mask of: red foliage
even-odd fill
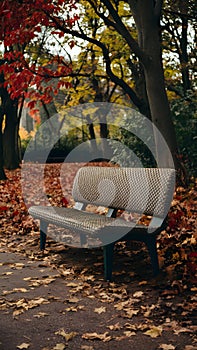
[[[43,164],[34,164],[33,167],[27,168],[27,183],[21,180],[20,170],[10,171],[5,170],[8,180],[4,181],[0,181],[0,196],[1,200],[0,205],[0,232],[3,236],[10,235],[20,235],[33,234],[39,230],[38,225],[28,213],[28,208],[32,205],[49,205],[61,207],[71,207],[75,204],[72,195],[72,185],[77,171],[80,167],[89,165],[110,166],[110,163],[89,163],[85,164],[79,163],[46,164],[44,171],[44,182],[40,181],[39,174]],[[161,264],[163,264],[162,269],[168,271],[169,275],[172,271],[177,278],[183,281],[187,281],[188,284],[196,282],[197,266],[196,237],[196,213],[195,209],[196,203],[196,183],[191,188],[186,190],[182,188],[176,189],[169,216],[169,223],[174,217],[176,224],[171,228],[169,227],[159,236],[157,241],[159,254]],[[125,212],[122,216],[127,220],[132,220],[132,216]],[[39,194],[44,192],[45,196]],[[32,182],[32,173],[34,180]],[[25,194],[25,203],[24,200],[24,192]],[[91,209],[95,210],[95,206]]]
[[[5,206],[0,206],[0,211],[5,211],[9,209],[9,207]]]
[[[63,197],[61,201],[62,203],[63,208],[64,207],[67,207],[69,203],[67,199],[64,197]]]
[[[47,28],[51,30],[51,34],[55,34],[61,37],[65,36],[63,28],[67,26],[71,27],[78,18],[74,12],[76,8],[75,0],[51,0],[47,1],[43,0],[23,0],[19,1],[13,0],[5,0],[0,2],[0,40],[4,45],[5,50],[3,59],[4,63],[0,66],[0,70],[4,75],[6,80],[4,84],[13,99],[23,97],[33,100],[29,105],[30,108],[34,108],[34,101],[43,100],[46,104],[52,99],[53,89],[57,89],[57,86],[43,86],[43,81],[48,82],[53,78],[57,78],[66,77],[71,71],[71,67],[69,63],[65,61],[64,57],[59,56],[52,56],[48,58],[47,65],[39,65],[38,60],[33,61],[29,53],[28,45],[41,41],[43,31]],[[61,80],[58,83],[58,89],[63,83],[68,88],[69,83]],[[26,92],[29,87],[33,87],[30,91]],[[56,67],[55,71],[48,67]]]

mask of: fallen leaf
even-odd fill
[[[96,308],[95,307],[94,312],[100,314],[106,312],[106,307],[101,307],[100,308]]]
[[[75,303],[79,302],[80,299],[76,298],[78,297],[74,297],[67,300],[69,303]]]
[[[99,334],[95,332],[93,333],[86,333],[81,336],[83,337],[81,338],[90,340],[97,339],[104,341],[102,342],[107,342],[111,340],[112,338],[109,334],[108,332],[102,333],[104,334]]]
[[[179,335],[179,333],[189,333],[187,332],[192,333],[192,330],[188,328],[184,327],[180,328],[178,328],[173,330],[176,335]]]
[[[136,332],[130,331],[124,331],[123,333],[127,336],[125,337],[130,337],[136,335]]]
[[[12,290],[10,290],[6,291],[8,290],[3,291],[3,293],[1,294],[6,295],[19,292],[23,293],[30,292],[25,288],[15,288]]]
[[[139,310],[125,309],[126,313],[125,317],[126,316],[128,318],[132,318],[133,316],[138,314],[139,312]]]
[[[83,345],[81,346],[81,350],[93,350],[95,349],[91,346]]]
[[[114,324],[116,325],[110,325],[106,327],[109,328],[111,330],[120,330],[122,328],[119,323]]]
[[[84,306],[82,305],[75,305],[77,306],[72,306],[68,308],[66,308],[64,309],[68,312],[78,312],[76,311],[84,309]],[[63,313],[65,313],[64,310]]]
[[[174,350],[175,348],[176,347],[171,344],[160,344],[159,349],[166,350]]]
[[[152,327],[148,330],[145,332],[143,333],[145,334],[151,337],[151,338],[155,338],[159,336],[161,336],[162,332],[162,327],[158,326],[159,327],[154,326]]]
[[[138,298],[142,296],[144,293],[142,291],[138,291],[134,293],[133,296],[134,298]]]
[[[11,264],[10,267],[13,268],[17,269],[21,269],[25,267],[25,264],[23,263],[13,263],[15,264]]]
[[[27,300],[23,298],[18,300],[15,304],[16,310],[14,310],[13,315],[14,317],[17,316],[27,310],[30,309],[34,308],[42,304],[47,304],[50,302],[46,299],[41,297],[40,298],[36,298],[31,300]]]
[[[55,334],[60,335],[66,339],[66,341],[68,341],[74,338],[77,334],[78,333],[74,332],[67,333],[63,330],[65,329],[62,329],[56,332],[55,333]]]
[[[66,345],[62,343],[57,343],[53,349],[51,350],[64,350],[66,347]]]
[[[144,280],[140,282],[139,281],[138,285],[146,285],[148,282],[145,280]]]
[[[78,284],[74,282],[70,282],[66,284],[66,286],[71,287],[77,287],[78,285]]]
[[[50,315],[44,312],[40,312],[37,314],[33,315],[33,317],[39,318]]]
[[[6,276],[11,275],[14,273],[10,271],[3,273],[3,275],[8,275]],[[1,265],[0,264],[0,266],[1,266]]]
[[[26,343],[22,343],[22,344],[17,346],[18,349],[28,349],[30,345],[31,344]]]

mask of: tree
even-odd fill
[[[188,91],[194,89],[194,65],[196,53],[195,42],[195,23],[196,15],[195,2],[192,0],[171,2],[171,0],[166,0],[162,20],[162,41],[163,51],[166,58],[166,62],[169,68],[167,69],[168,79],[166,79],[167,89],[174,92],[179,97],[186,96]],[[169,79],[169,69],[171,70],[174,79]]]
[[[105,41],[104,35],[100,34],[99,38],[95,38],[90,32],[88,27],[83,27],[80,22],[78,27],[72,28],[65,27],[61,19],[48,12],[47,15],[56,24],[57,28],[66,34],[80,38],[100,48],[102,52],[105,63],[106,73],[114,83],[122,87],[126,92],[137,108],[142,111],[144,96],[147,95],[146,111],[150,110],[151,119],[161,132],[166,140],[176,162],[178,150],[175,132],[172,120],[170,108],[166,90],[162,57],[162,44],[161,27],[162,9],[165,9],[163,1],[159,0],[155,1],[149,0],[145,2],[141,0],[135,1],[112,1],[102,0],[98,1],[90,0],[85,1],[81,1],[82,8],[91,8],[92,13],[106,26],[111,29],[122,38],[123,45],[127,45],[130,51],[130,56],[128,60],[128,66],[132,72],[140,72],[141,80],[144,78],[145,84],[145,94],[138,96],[132,85],[128,83],[122,78],[115,74],[112,68],[113,55],[109,46]],[[165,156],[164,154],[158,154],[159,158]],[[164,162],[168,165],[168,160],[164,158]],[[124,15],[121,15],[122,8],[124,8]],[[172,8],[173,3],[169,4]]]
[[[17,148],[18,131],[21,109],[18,109],[26,98],[30,99],[29,108],[35,108],[37,101],[49,102],[52,98],[53,94],[62,83],[60,80],[54,92],[52,86],[43,86],[42,81],[47,82],[54,78],[65,77],[72,70],[69,62],[65,60],[63,56],[57,55],[52,55],[50,51],[50,45],[48,39],[48,35],[52,35],[56,40],[61,37],[61,33],[55,30],[54,24],[46,14],[47,11],[60,15],[68,15],[64,25],[71,27],[77,17],[73,13],[75,6],[74,1],[70,0],[66,1],[59,0],[54,3],[52,0],[47,2],[43,0],[25,1],[4,0],[0,4],[0,14],[2,19],[0,25],[0,42],[3,43],[4,49],[2,60],[0,67],[1,79],[1,124],[4,117],[5,120],[4,136],[2,139],[2,127],[0,131],[1,152],[0,157],[0,172],[4,178],[2,165],[10,169],[18,167],[19,163]],[[47,67],[49,63],[56,66],[56,72]],[[68,84],[64,81],[63,85],[68,86]]]
[[[184,65],[188,58],[186,57],[187,49],[185,25],[185,11],[193,11],[192,0],[189,1],[189,5],[185,8],[180,1],[149,0],[145,2],[141,0],[130,1],[104,0],[97,1],[91,0],[81,0],[79,6],[81,19],[77,22],[78,16],[74,15],[75,5],[73,1],[52,1],[37,0],[31,1],[27,0],[19,1],[3,1],[0,9],[3,20],[1,26],[1,39],[4,43],[6,48],[4,58],[8,62],[2,66],[6,79],[6,86],[12,98],[17,98],[25,93],[25,97],[31,97],[31,108],[35,106],[35,100],[49,101],[53,87],[49,86],[47,90],[40,86],[42,81],[70,76],[77,77],[71,71],[71,67],[62,55],[55,55],[50,46],[48,38],[55,37],[64,51],[66,43],[73,47],[73,37],[81,39],[89,44],[89,49],[95,64],[95,47],[101,52],[107,78],[125,92],[134,105],[144,114],[149,117],[162,133],[168,144],[175,160],[178,151],[168,98],[166,92],[162,55],[162,39],[164,43],[164,30],[172,35],[173,31],[172,21],[168,22],[167,17],[175,15],[184,18],[182,25],[182,35],[178,39],[180,43],[180,53],[179,57],[182,62],[182,75],[184,82],[184,89],[188,90],[188,68]],[[96,78],[94,64],[92,64],[92,72],[94,77],[92,81],[96,92],[96,98],[102,100],[103,96],[97,92],[100,83]],[[122,48],[117,52],[107,39],[109,34],[114,37],[114,42],[118,41],[122,43]],[[67,80],[60,78],[56,91],[63,83],[68,86]],[[55,73],[46,66],[50,63],[57,66]],[[16,19],[14,13],[20,8],[20,16]],[[158,157],[164,156],[164,160],[168,167],[168,161],[163,154]],[[169,84],[169,88],[173,89],[173,84]],[[31,90],[27,90],[27,86],[32,86]],[[166,17],[162,17],[162,10]],[[47,60],[43,65],[43,58]],[[53,40],[50,45],[54,45]]]

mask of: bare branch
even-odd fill
[[[131,35],[122,21],[116,10],[113,6],[111,2],[107,0],[101,0],[101,3],[103,3],[109,11],[110,15],[113,19],[113,21],[112,21],[102,13],[98,11],[98,9],[95,4],[92,0],[88,0],[88,1],[94,9],[97,15],[103,20],[106,25],[111,26],[116,29],[116,30],[125,40],[129,46],[131,50],[135,53],[142,63],[146,61],[147,61],[148,58],[140,48],[138,44],[134,38]]]
[[[106,46],[102,42],[97,40],[94,38],[88,37],[85,33],[81,31],[79,32],[76,30],[69,28],[51,14],[46,12],[46,15],[55,23],[56,27],[57,28],[66,34],[69,34],[76,37],[80,38],[97,46],[100,47],[103,53],[103,57],[106,65],[106,72],[114,83],[118,85],[124,90],[126,91],[130,98],[137,107],[140,108],[141,106],[141,101],[137,96],[133,89],[122,79],[121,79],[112,72],[111,66],[111,62],[110,58],[109,51]]]

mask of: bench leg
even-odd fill
[[[149,253],[153,270],[153,273],[155,277],[159,272],[159,267],[158,256],[156,244],[156,237],[154,236],[152,237],[148,237],[146,241],[146,243]]]
[[[85,234],[80,234],[80,244],[82,248],[83,246],[84,245],[87,243],[87,239]]]
[[[111,281],[112,277],[112,273],[113,259],[114,243],[111,244],[104,246],[103,245],[104,262],[104,277],[106,281]]]
[[[46,236],[47,228],[48,224],[46,222],[42,221],[40,221],[40,249],[42,252],[45,248],[46,240]]]

